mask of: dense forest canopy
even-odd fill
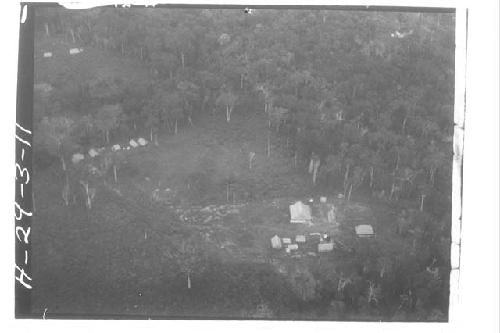
[[[324,161],[323,176],[329,178],[342,177],[345,193],[366,184],[393,197],[413,197],[417,200],[450,204],[451,170],[451,145],[453,130],[454,48],[454,14],[449,14],[320,10],[284,10],[260,9],[244,15],[240,10],[204,9],[114,9],[99,8],[85,11],[42,9],[37,13],[37,34],[60,35],[79,45],[97,47],[119,55],[138,58],[151,69],[150,83],[141,84],[129,79],[101,76],[86,78],[67,72],[50,82],[59,92],[37,104],[36,117],[42,118],[55,114],[75,119],[71,130],[86,133],[81,128],[100,130],[107,141],[110,131],[140,126],[147,127],[152,138],[160,131],[178,131],[178,127],[190,125],[205,114],[223,110],[229,123],[232,111],[246,112],[237,107],[250,96],[258,98],[269,118],[269,125],[290,139],[299,158],[306,158],[313,151]],[[444,206],[436,204],[436,211]]]
[[[40,74],[35,97],[35,119],[38,149],[59,159],[66,173],[66,161],[72,154],[100,145],[113,143],[120,137],[130,139],[139,132],[157,145],[159,135],[174,135],[183,130],[188,130],[207,117],[217,117],[228,124],[242,113],[261,113],[268,121],[267,135],[281,138],[281,149],[297,164],[307,165],[311,158],[321,161],[320,169],[314,171],[314,183],[326,190],[342,192],[348,201],[353,193],[366,193],[417,210],[419,219],[427,221],[420,265],[424,271],[430,255],[443,266],[449,266],[448,249],[439,249],[434,237],[449,237],[451,225],[451,191],[454,83],[454,14],[326,10],[257,9],[248,14],[239,9],[150,9],[104,8],[69,11],[64,9],[42,8],[37,10],[36,31],[39,40],[57,38],[77,47],[99,50],[115,57],[133,59],[147,70],[147,77],[114,74],[110,71],[80,71],[76,68],[53,65],[51,75]],[[448,295],[422,281],[430,307],[446,308]],[[401,269],[403,276],[418,276],[418,269],[409,264]],[[88,207],[92,202],[87,186]],[[272,154],[268,142],[267,157]]]

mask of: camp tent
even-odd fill
[[[318,246],[318,252],[329,252],[333,250],[333,243],[319,243]]]
[[[295,241],[298,243],[305,243],[306,241],[306,239],[304,235],[298,235],[295,237]]]
[[[355,230],[356,234],[360,237],[372,237],[374,234],[373,227],[370,225],[357,225],[355,228]]]
[[[276,235],[275,236],[271,238],[271,245],[273,249],[281,249],[282,246],[280,237]]]
[[[291,217],[290,222],[293,223],[302,223],[306,224],[312,222],[311,211],[311,210],[310,206],[304,204],[300,201],[299,201],[294,204],[289,206],[290,208],[290,213]]]

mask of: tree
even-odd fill
[[[148,95],[146,89],[140,86],[135,85],[134,83],[130,82],[125,89],[123,95],[122,104],[124,117],[125,115],[129,123],[134,131],[137,131],[137,123],[141,116],[141,109],[145,106]]]
[[[45,116],[40,123],[38,131],[40,146],[45,148],[50,153],[59,157],[64,176],[65,182],[62,191],[62,197],[67,207],[69,205],[71,197],[70,185],[68,171],[65,158],[66,153],[69,152],[73,145],[72,138],[73,140],[72,133],[75,127],[73,120],[62,116],[49,118]]]
[[[222,85],[222,80],[221,76],[215,73],[210,72],[206,70],[198,71],[198,75],[200,82],[200,93],[202,102],[201,103],[201,112],[204,113],[208,109],[213,113],[215,109],[216,105],[216,95]]]
[[[86,198],[85,202],[87,210],[91,210],[92,206],[92,202],[94,198],[96,193],[96,189],[91,187],[89,187],[89,183],[90,182],[81,180],[80,183],[83,187],[85,191]]]
[[[161,101],[162,109],[167,115],[168,119],[172,119],[174,122],[174,134],[178,134],[178,121],[182,118],[184,114],[183,109],[186,102],[182,99],[180,94],[176,91],[165,94],[161,97]]]
[[[70,135],[73,129],[74,121],[64,116],[60,116],[51,118],[45,117],[42,119],[38,133],[40,133],[39,138],[41,145],[51,153],[59,157],[63,171],[66,172],[65,152],[69,150],[72,143]]]
[[[182,273],[186,275],[187,288],[191,290],[192,284],[192,279],[193,275],[201,273],[205,270],[206,266],[205,252],[203,251],[202,242],[201,238],[194,235],[182,241],[180,247],[176,253],[176,259]]]
[[[318,107],[320,127],[326,131],[332,130],[342,123],[343,119],[343,114],[344,112],[341,104],[335,96],[335,92],[325,92],[325,96]]]
[[[271,110],[277,97],[273,90],[272,86],[268,83],[261,83],[256,85],[256,90],[261,92],[263,94],[264,98],[264,110],[266,114]]]
[[[115,104],[119,100],[123,93],[123,87],[121,86],[122,82],[118,79],[114,77],[103,77],[105,78],[98,77],[100,78],[95,78],[87,82],[88,95],[94,103],[111,104]]]
[[[221,48],[219,52],[221,64],[222,74],[224,75],[226,84],[230,85],[234,89],[243,90],[244,86],[245,78],[247,78],[250,70],[250,62],[247,51],[245,49],[245,42],[243,38],[239,36],[230,41],[221,43]],[[219,37],[219,41],[230,38],[227,34],[223,34]],[[229,37],[222,38],[227,35]]]
[[[289,76],[293,91],[294,91],[294,95],[298,98],[300,97],[300,88],[311,83],[313,80],[312,73],[306,70],[295,70],[289,74]]]
[[[178,59],[174,54],[161,50],[151,52],[151,65],[153,70],[162,78],[166,78],[173,79],[175,75],[176,70],[178,66]]]
[[[195,40],[194,31],[189,27],[184,25],[186,21],[182,21],[183,23],[177,23],[177,26],[173,29],[169,29],[164,35],[164,45],[165,45],[176,53],[180,60],[182,70],[186,67],[186,58],[193,53],[195,48],[194,41]]]
[[[123,110],[122,109],[121,105],[115,104],[111,105],[105,105],[99,108],[96,116],[95,117],[95,123],[97,128],[103,133],[104,140],[105,144],[110,142],[110,136],[109,134],[111,130],[118,128]]]
[[[233,111],[234,107],[235,104],[237,100],[237,96],[233,93],[229,91],[223,91],[219,96],[216,101],[216,104],[221,107],[225,108],[226,114],[226,121],[229,123],[231,119],[231,115]]]
[[[157,142],[157,136],[156,132],[161,128],[161,107],[156,96],[153,96],[148,103],[143,106],[141,110],[141,117],[145,118],[145,124],[148,129],[149,127],[150,137],[150,142]]]
[[[84,129],[85,133],[87,136],[91,133],[95,126],[95,120],[91,114],[89,114],[82,116],[82,117],[79,122],[79,123]]]
[[[277,106],[271,108],[268,112],[269,124],[269,126],[270,130],[273,126],[277,129],[275,131],[279,133],[281,125],[284,125],[290,117],[290,110],[286,108]]]
[[[342,164],[341,160],[338,155],[333,154],[329,154],[326,158],[321,169],[321,175],[325,177],[326,183],[331,186],[335,180],[335,178],[341,175],[342,168]]]
[[[369,167],[369,187],[372,188],[374,187],[374,180],[376,177],[377,170],[380,170],[383,166],[381,156],[375,152],[371,150],[368,153],[367,163]]]
[[[429,176],[429,181],[432,187],[434,186],[435,180],[435,175],[437,170],[441,168],[447,164],[451,167],[451,162],[446,156],[446,154],[438,149],[434,142],[431,142],[427,150],[424,158],[422,164],[427,169]]]
[[[365,177],[365,171],[362,167],[358,166],[356,166],[353,171],[351,176],[347,178],[345,189],[346,192],[347,190],[346,196],[348,201],[350,201],[351,194],[353,189],[356,189],[360,187]]]
[[[192,120],[192,114],[198,101],[200,96],[199,91],[200,90],[198,86],[192,82],[187,80],[183,80],[177,83],[177,88],[179,97],[183,102],[183,107],[184,113],[188,121],[191,126],[193,125]]]
[[[419,203],[420,211],[424,211],[425,198],[430,196],[430,195],[432,192],[432,186],[426,183],[422,183],[418,185],[418,190],[420,198]]]
[[[166,126],[169,131],[173,131],[176,135],[178,131],[178,122],[184,117],[184,108],[187,102],[182,99],[180,93],[172,81],[168,80],[158,83],[152,96],[148,103],[143,108],[141,112],[146,117],[146,125],[150,130],[150,141],[156,141],[156,132],[163,128]]]

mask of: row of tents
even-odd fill
[[[138,138],[137,140],[133,139],[129,140],[128,146],[123,146],[116,144],[111,147],[111,152],[116,152],[122,150],[129,150],[148,145],[148,141],[143,138]],[[89,149],[88,154],[90,158],[94,158],[98,156],[107,150],[107,147],[101,147],[99,148],[93,148]],[[77,164],[85,159],[85,155],[82,153],[76,153],[72,155],[72,163]]]

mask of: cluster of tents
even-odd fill
[[[122,150],[129,150],[140,147],[145,146],[149,143],[145,138],[138,138],[137,140],[131,139],[127,146],[123,146],[116,144],[111,147],[111,152],[116,152]],[[88,154],[90,158],[94,158],[98,156],[107,150],[107,147],[101,147],[99,148],[93,148],[89,149]],[[77,164],[85,159],[85,155],[82,153],[76,153],[72,155],[72,163]]]
[[[300,200],[289,206],[290,212],[290,223],[294,224],[298,223],[310,226],[318,223],[324,226],[331,225],[333,229],[329,228],[332,231],[337,229],[336,212],[335,207],[332,203],[328,203],[327,197],[321,197],[319,205],[314,206],[318,216],[313,216],[312,209],[310,205],[305,204]],[[311,249],[311,245],[317,246],[316,252],[329,252],[333,251],[334,243],[329,234],[314,232],[308,235],[306,240],[306,235],[296,235],[294,241],[290,238],[284,237],[274,236],[270,239],[272,248],[276,250],[285,249],[286,253],[296,252],[300,249]],[[374,231],[372,226],[368,224],[355,225],[355,232],[357,237],[365,238],[374,236]],[[309,255],[315,255],[315,252],[308,252]],[[311,198],[310,203],[315,202]]]
[[[306,249],[310,248],[307,243],[307,241],[317,243],[317,252],[329,252],[333,250],[334,245],[331,237],[327,234],[314,233],[310,233],[307,237],[307,239],[305,235],[296,235],[294,239],[285,237],[282,238],[276,235],[271,238],[271,244],[272,248],[276,250],[285,249],[286,253],[289,253],[297,251],[301,248]],[[315,252],[308,252],[309,255],[315,255]]]

